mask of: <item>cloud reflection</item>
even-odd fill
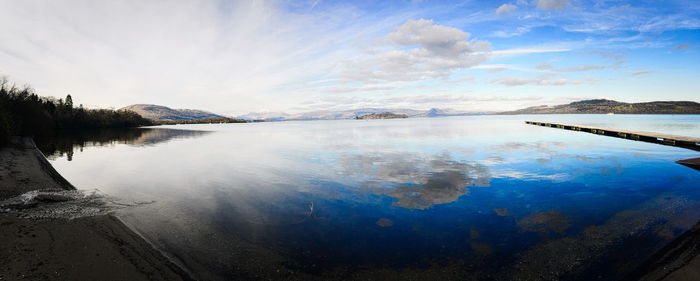
[[[340,158],[344,174],[364,178],[364,185],[374,193],[386,195],[396,199],[395,206],[413,209],[427,209],[437,204],[443,204],[456,201],[459,197],[469,192],[468,187],[474,185],[482,187],[489,186],[491,177],[488,167],[480,164],[472,164],[453,160],[450,155],[446,153],[426,158],[416,154],[406,154],[398,153],[378,154],[344,155]]]

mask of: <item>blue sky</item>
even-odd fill
[[[136,103],[156,103],[178,108],[198,108],[234,115],[255,111],[279,111],[292,112],[370,107],[395,107],[425,109],[434,107],[470,111],[498,111],[543,104],[558,104],[588,98],[606,98],[629,102],[660,100],[700,100],[700,1],[602,1],[562,0],[460,1],[184,1],[22,1],[0,0],[0,24],[6,28],[0,35],[0,73],[21,84],[29,83],[42,95],[62,96],[69,93],[78,101],[92,107],[119,107]]]

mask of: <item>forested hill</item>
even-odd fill
[[[148,119],[160,121],[171,121],[194,120],[219,119],[227,118],[224,116],[205,111],[192,109],[174,109],[164,106],[149,104],[134,104],[121,109],[133,111]]]
[[[19,88],[14,86],[4,77],[0,77],[0,146],[6,143],[9,137],[14,135],[25,136],[51,135],[57,129],[115,128],[144,126],[153,124],[153,122],[142,117],[134,112],[126,110],[94,109],[85,109],[80,105],[76,107],[70,95],[63,99],[59,99],[48,97],[41,97],[34,93],[30,87]]]
[[[593,100],[586,100],[574,102],[565,105],[547,106],[547,105],[531,107],[514,111],[504,112],[498,114],[604,114],[608,113],[623,114],[700,114],[700,103],[689,101],[660,101],[637,103],[627,103],[604,99],[595,99]]]

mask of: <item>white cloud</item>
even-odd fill
[[[671,15],[669,16],[656,16],[651,18],[647,20],[645,24],[640,25],[637,30],[641,32],[651,32],[656,33],[671,29],[696,29],[700,28],[700,19],[696,18],[687,18],[677,15]]]
[[[496,9],[496,14],[500,15],[504,15],[509,13],[517,9],[517,6],[510,4],[503,4]]]
[[[583,65],[579,66],[562,68],[557,69],[557,71],[564,72],[579,72],[592,70],[596,70],[612,68],[619,67],[616,65]]]
[[[371,53],[367,56],[345,62],[343,71],[339,74],[343,82],[384,83],[395,81],[415,81],[427,79],[448,77],[453,71],[471,67],[483,62],[487,59],[491,49],[490,42],[469,40],[469,34],[456,28],[434,24],[431,20],[419,19],[421,20],[410,20],[398,27],[396,31],[385,37],[384,41],[388,43],[386,48]]]
[[[474,69],[485,69],[489,71],[490,72],[499,72],[507,70],[512,70],[528,72],[533,71],[530,69],[521,67],[516,65],[506,64],[480,64],[482,65],[475,66]]]
[[[468,94],[464,93],[458,94],[408,94],[397,96],[362,95],[350,96],[339,96],[335,95],[323,97],[305,102],[305,106],[295,109],[301,111],[328,110],[342,110],[362,108],[405,108],[426,110],[431,108],[450,109],[456,111],[469,111],[473,112],[494,111],[498,111],[507,108],[517,109],[542,101],[545,97],[534,95],[506,95]]]
[[[548,70],[553,68],[552,64],[546,62],[542,62],[537,65],[536,68],[540,70]]]
[[[560,24],[561,28],[568,32],[577,32],[618,36],[620,33],[615,31],[635,31],[641,33],[632,36],[607,39],[612,42],[617,41],[626,43],[618,46],[622,48],[629,48],[629,42],[644,41],[658,41],[663,39],[656,36],[646,36],[645,33],[658,34],[669,30],[688,29],[700,29],[700,21],[697,17],[696,12],[698,7],[688,7],[689,2],[684,4],[685,8],[671,13],[660,13],[655,5],[618,5],[595,7],[588,7],[584,9],[571,10],[567,13],[559,16],[564,24]]]
[[[28,0],[24,1],[1,1],[0,24],[5,29],[0,34],[0,73],[21,84],[29,83],[42,95],[64,96],[69,92],[77,102],[89,105],[119,107],[134,103],[155,103],[180,108],[200,108],[226,114],[256,110],[262,106],[278,110],[289,108],[298,98],[285,93],[294,90],[288,85],[323,78],[337,61],[357,54],[357,43],[371,40],[389,28],[405,21],[405,11],[397,11],[379,21],[349,6],[320,9],[308,14],[288,12],[275,1],[220,1],[214,0],[192,1],[182,0],[164,1],[43,1]]]
[[[501,30],[495,31],[492,35],[492,36],[502,38],[509,38],[514,37],[521,36],[531,31],[534,26],[523,26],[515,28],[515,31],[509,31]]]
[[[567,52],[571,50],[567,48],[516,48],[518,49],[495,50],[490,53],[493,55],[517,55],[528,54],[540,53],[563,52]]]
[[[394,86],[362,86],[358,87],[332,87],[324,89],[324,92],[329,93],[340,93],[359,92],[363,92],[382,91],[391,90],[395,88]]]
[[[545,10],[558,10],[562,9],[568,5],[570,1],[566,0],[535,0],[535,3],[538,9]]]
[[[700,21],[694,13],[699,6],[693,3],[690,7],[668,7],[669,13],[657,13],[658,5],[623,5],[608,1],[599,5],[578,5],[579,1],[510,0],[474,5],[435,4],[407,5],[399,9],[320,1],[290,2],[243,0],[238,1],[200,0],[141,1],[137,0],[105,1],[66,0],[61,2],[37,0],[0,1],[0,66],[0,74],[6,74],[19,84],[29,83],[42,95],[64,96],[69,92],[79,104],[121,107],[133,103],[158,103],[174,107],[201,108],[225,114],[235,114],[267,108],[276,111],[290,110],[305,100],[326,96],[399,96],[479,93],[485,95],[529,94],[558,95],[556,87],[531,89],[495,87],[489,83],[508,85],[564,85],[590,82],[576,75],[597,69],[621,67],[611,75],[643,75],[651,65],[638,65],[639,69],[622,67],[625,57],[608,51],[636,52],[633,48],[663,47],[681,49],[697,47],[695,42],[684,42],[672,36],[659,36],[663,31],[683,28],[698,29]],[[474,40],[479,38],[523,36],[517,40],[492,40],[503,44],[492,49],[489,42]],[[557,37],[542,37],[540,33],[559,29],[592,33],[588,35],[556,32]],[[590,49],[608,50],[595,60],[578,56]],[[584,95],[588,87],[570,87],[571,94]],[[593,77],[601,80],[600,91],[609,90],[606,77]],[[414,20],[422,17],[439,18],[440,22]],[[508,11],[519,18],[498,16]],[[528,75],[514,78],[494,78],[520,74]],[[559,12],[548,12],[535,9],[564,10]],[[556,64],[535,66],[540,61]]]
[[[421,20],[410,20],[401,26],[393,33],[388,36],[395,43],[402,46],[418,46],[432,55],[443,57],[456,57],[468,52],[473,52],[473,48],[467,40],[470,34],[456,28],[434,24],[431,20],[419,19]]]
[[[688,43],[684,43],[684,44],[679,45],[673,48],[676,50],[685,50],[690,48],[690,45]]]
[[[642,70],[640,71],[635,71],[631,73],[634,75],[640,75],[652,73],[657,72],[653,70]]]
[[[556,182],[562,182],[571,177],[570,175],[562,173],[548,174],[541,174],[519,171],[508,169],[504,169],[502,170],[496,170],[492,171],[493,178],[513,178],[521,180],[531,180],[529,181],[538,180],[550,180]]]
[[[516,77],[503,77],[492,80],[494,81],[491,82],[507,86],[521,86],[525,85],[548,86],[552,86],[575,85],[582,84],[591,82],[591,80],[575,80],[563,78],[553,80],[545,79],[531,79]]]

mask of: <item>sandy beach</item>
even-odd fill
[[[0,213],[0,275],[0,280],[191,280],[188,274],[166,258],[141,237],[132,231],[117,218],[110,214],[103,214],[73,218],[26,218],[17,215],[23,212],[22,208],[29,210],[39,204],[51,205],[53,201],[63,201],[68,199],[57,196],[46,196],[38,203],[19,205],[5,205]],[[4,202],[28,192],[40,190],[75,190],[73,186],[56,172],[30,138],[14,138],[10,146],[0,149],[0,201]]]

